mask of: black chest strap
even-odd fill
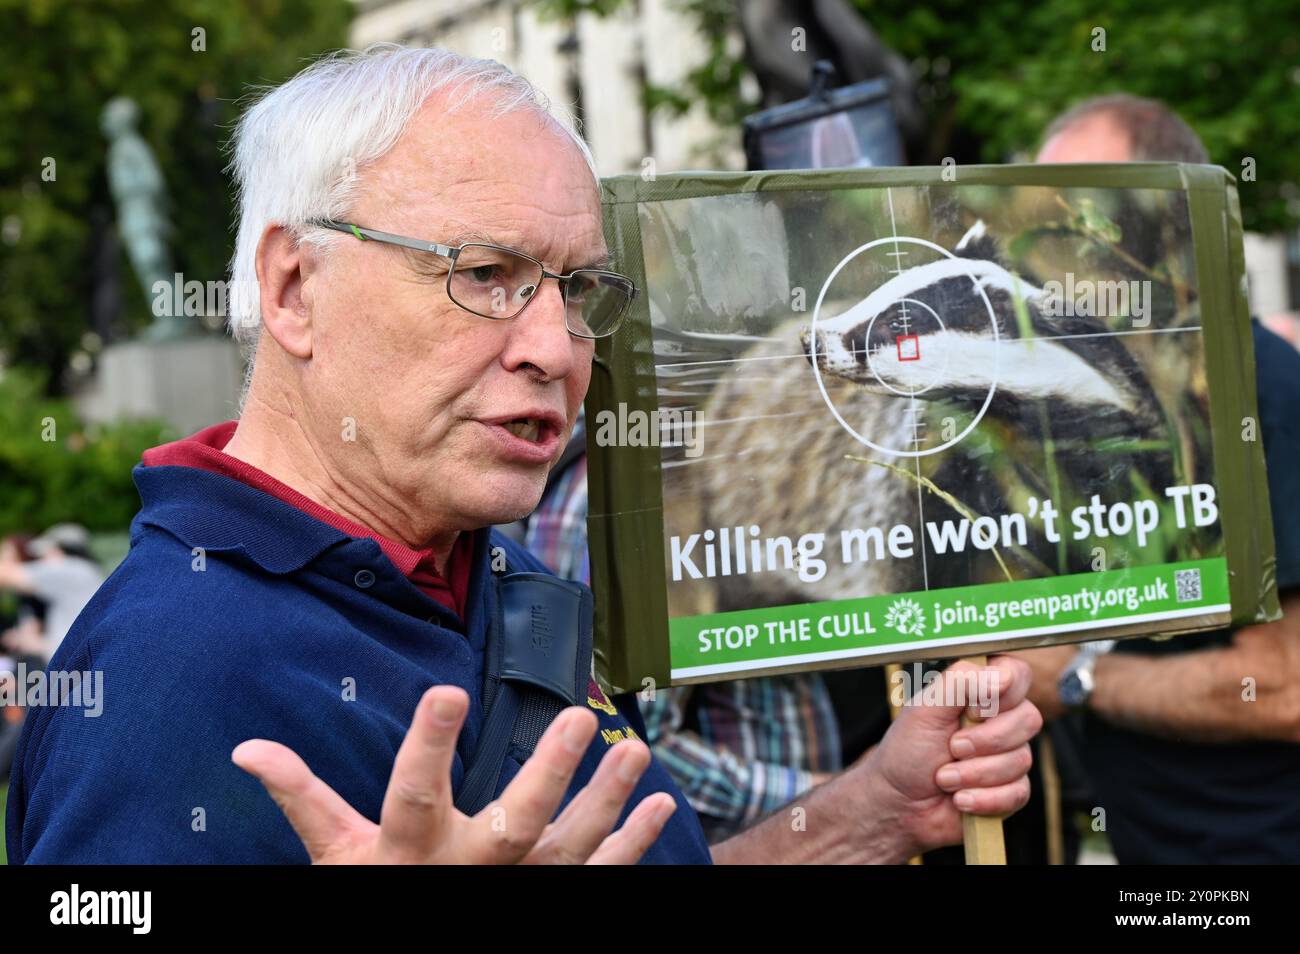
[[[588,586],[542,573],[526,572],[493,577],[497,597],[485,645],[484,706],[488,714],[454,803],[464,814],[475,815],[493,799],[504,760],[511,752],[521,761],[530,756],[545,729],[565,707],[583,704],[587,698],[592,652],[593,596]]]

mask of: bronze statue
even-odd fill
[[[199,324],[195,317],[175,313],[173,285],[175,278],[168,242],[171,227],[166,215],[165,181],[149,146],[136,129],[140,110],[133,100],[119,96],[106,104],[101,115],[101,126],[108,140],[107,171],[110,190],[116,204],[118,231],[131,263],[154,313],[154,321],[144,337],[150,340],[166,340],[199,331]],[[165,303],[164,307],[155,307],[155,303]]]

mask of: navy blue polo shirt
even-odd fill
[[[1088,712],[1086,719],[1085,762],[1098,804],[1106,810],[1107,833],[1120,864],[1196,864],[1300,863],[1300,744],[1268,740],[1211,744],[1152,735],[1124,728]],[[1255,321],[1253,325],[1260,437],[1265,455],[1276,555],[1276,575],[1279,591],[1300,588],[1300,508],[1300,352]],[[1141,639],[1118,642],[1114,652],[1162,655],[1225,647],[1232,642],[1232,630],[1222,630],[1159,641]]]
[[[362,815],[377,822],[393,763],[421,695],[433,684],[460,685],[472,700],[453,763],[453,789],[458,789],[482,727],[483,650],[496,589],[488,584],[492,547],[504,547],[510,570],[548,572],[530,553],[498,534],[478,530],[464,618],[422,593],[386,557],[375,540],[352,537],[239,480],[191,467],[152,466],[133,472],[144,505],[131,526],[131,552],[89,603],[50,664],[52,670],[102,671],[102,714],[91,718],[80,708],[47,706],[29,709],[14,766],[7,807],[7,850],[14,863],[306,863],[307,851],[259,781],[231,763],[230,752],[244,739],[264,738],[284,743]],[[654,791],[671,792],[679,807],[642,861],[654,863],[709,863],[710,852],[695,814],[659,762],[653,761],[623,812]],[[589,702],[601,722],[565,801],[586,784],[610,744],[646,733],[633,696],[605,700],[598,692]],[[499,783],[502,789],[520,767],[508,756]]]

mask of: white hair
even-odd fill
[[[309,226],[314,218],[346,219],[356,195],[358,171],[393,148],[418,110],[435,91],[444,93],[446,113],[482,96],[489,100],[489,117],[496,118],[517,110],[532,110],[551,119],[576,145],[597,178],[593,156],[566,113],[556,117],[547,98],[525,78],[494,60],[467,57],[447,50],[380,43],[360,51],[344,50],[321,58],[282,85],[265,91],[244,113],[234,134],[231,167],[239,192],[239,225],[233,261],[229,328],[251,364],[262,326],[255,260],[259,241],[268,225],[280,224],[302,240],[325,247],[343,236]]]

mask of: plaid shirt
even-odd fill
[[[840,737],[829,694],[819,674],[788,675],[661,690],[649,702],[637,694],[646,723],[647,741],[699,815],[710,841],[719,840],[783,806],[813,786],[812,773],[840,770]],[[587,463],[585,455],[575,460],[554,481],[528,523],[524,544],[560,577],[590,582],[587,536]]]
[[[813,772],[833,772],[841,769],[839,732],[828,691],[819,673],[785,675],[659,690],[649,702],[638,695],[647,730],[647,740],[699,815],[710,842],[720,840],[789,803],[813,786]],[[695,726],[686,729],[687,709],[693,709]]]
[[[537,509],[529,519],[525,537],[525,546],[559,577],[590,584],[590,575],[587,540],[587,462],[585,454],[572,462],[552,484]]]

